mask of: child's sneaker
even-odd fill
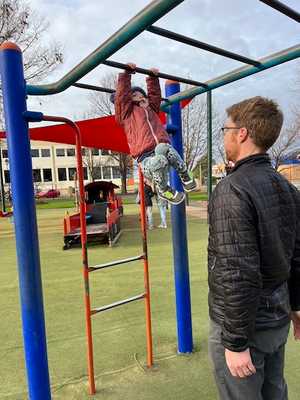
[[[167,226],[165,225],[160,224],[159,226],[158,224],[158,228],[162,228],[167,229]]]
[[[180,175],[180,177],[183,187],[186,192],[190,192],[196,189],[197,185],[195,180],[193,177],[192,173],[191,173],[187,171],[186,172]]]
[[[159,193],[158,192],[159,197],[163,199],[168,201],[170,204],[177,205],[179,204],[185,200],[185,195],[183,192],[179,192],[169,187],[168,188],[165,192]]]

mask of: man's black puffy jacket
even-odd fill
[[[257,154],[238,161],[231,173],[218,184],[212,195],[209,207],[209,233],[208,256],[209,304],[210,317],[222,326],[222,341],[225,348],[234,351],[244,351],[248,346],[252,331],[282,326],[289,322],[290,305],[294,311],[300,309],[300,194],[297,189],[272,168],[268,155],[264,154]]]

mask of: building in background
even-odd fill
[[[279,166],[278,171],[284,176],[293,184],[299,189],[300,189],[300,160],[297,161],[299,162],[287,163],[283,164]]]
[[[293,158],[289,158],[283,159],[279,167],[278,168],[278,172],[282,174],[287,180],[293,184],[300,190],[300,155],[294,155]],[[223,163],[219,164],[213,165],[212,170],[212,174],[218,181],[226,176],[226,165]]]
[[[75,183],[74,178],[76,175],[76,167],[75,146],[57,143],[38,141],[34,141],[31,146],[31,150],[33,174],[34,187],[36,192],[51,189],[56,189],[60,191],[63,196],[70,195],[74,190]],[[96,180],[104,180],[111,181],[120,187],[121,182],[118,161],[112,156],[110,151],[96,149],[82,148],[82,153],[84,168],[84,178],[86,183]],[[1,145],[0,149],[1,153],[2,167],[5,191],[10,191],[10,178],[8,153],[5,139],[1,141]],[[132,171],[129,171],[128,178],[132,175]]]

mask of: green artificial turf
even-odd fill
[[[68,208],[72,213],[75,209],[75,203],[73,199],[65,199],[61,198],[63,199],[44,199],[36,201],[36,205],[38,210],[43,209],[64,209]],[[129,195],[125,195],[121,196],[123,201],[123,204],[126,205],[131,204],[135,204],[136,194],[127,194]]]
[[[177,342],[172,259],[171,229],[164,230],[156,229],[148,233],[149,247],[154,355],[155,365],[150,371],[145,367],[146,359],[144,306],[143,300],[93,316],[94,361],[97,391],[94,399],[113,400],[129,399],[134,400],[215,400],[217,396],[208,360],[207,349],[208,323],[206,258],[207,224],[193,217],[188,219],[188,226],[193,327],[195,351],[190,355],[177,355]],[[62,219],[66,209],[38,209],[38,221],[49,362],[53,400],[89,399],[87,383],[84,297],[80,248],[62,251],[63,240]],[[26,373],[24,364],[16,260],[13,227],[9,219],[0,219],[0,250],[1,256],[0,279],[0,399],[11,400],[27,399]],[[99,271],[90,274],[91,297],[93,306],[99,306],[129,297],[143,292],[143,263],[138,261],[133,263]],[[89,247],[89,264],[94,265],[112,260],[134,256],[141,253],[141,240],[138,224],[137,205],[127,205],[122,222],[123,233],[117,245],[113,249],[103,245]],[[287,375],[291,400],[297,400],[299,395],[299,347],[290,339],[287,348]],[[156,225],[160,222],[155,214]]]
[[[36,201],[37,209],[57,209],[68,208],[72,211],[75,207],[74,199],[56,198],[58,199],[41,199]],[[125,195],[121,195],[124,205],[135,204],[136,200],[136,193],[129,193]],[[199,192],[193,192],[188,195],[190,201],[196,201],[207,200],[207,194]]]
[[[189,200],[192,201],[201,201],[205,200],[204,201],[208,199],[208,197],[207,193],[199,192],[192,192],[188,194]]]
[[[75,204],[73,199],[42,199],[36,201],[36,205],[37,209],[57,209],[68,208],[72,209],[75,208]]]

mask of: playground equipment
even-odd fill
[[[0,210],[0,218],[9,217],[10,217],[14,214],[13,213],[12,211],[4,211]]]
[[[86,201],[87,238],[87,242],[107,243],[111,246],[117,241],[120,236],[121,232],[120,218],[123,214],[123,206],[121,197],[116,195],[114,189],[119,187],[111,182],[101,181],[96,181],[85,185]],[[68,212],[64,219],[64,250],[68,249],[75,244],[81,244],[80,221],[80,213],[71,214],[70,216]]]
[[[99,65],[105,63],[118,68],[118,63],[106,60],[146,29],[153,34],[163,34],[170,39],[183,41],[187,44],[246,63],[247,65],[204,83],[160,73],[159,77],[173,80],[167,84],[166,94],[167,98],[160,109],[168,113],[168,122],[177,126],[177,132],[172,136],[173,144],[182,156],[180,108],[178,102],[189,100],[199,94],[207,92],[208,108],[208,154],[209,166],[208,193],[211,194],[211,167],[212,153],[211,138],[212,134],[211,121],[211,91],[216,88],[300,57],[300,44],[259,60],[252,60],[212,46],[160,29],[151,25],[185,0],[154,0],[146,7],[61,79],[51,84],[34,86],[25,83],[20,49],[14,43],[4,43],[0,49],[0,73],[1,73],[12,187],[19,273],[25,354],[30,400],[40,399],[47,400],[51,399],[50,385],[48,368],[38,241],[28,129],[28,121],[32,120],[26,112],[26,95],[48,95],[61,92],[73,85],[84,87],[76,82]],[[193,348],[188,266],[187,243],[185,223],[185,205],[181,204],[172,210],[172,221],[177,316],[178,352],[191,352]],[[152,366],[152,353],[149,286],[148,276],[147,247],[145,229],[145,216],[142,209],[143,239],[143,255],[120,261],[120,263],[144,259],[145,293],[126,300],[109,305],[86,313],[87,326],[90,393],[95,393],[91,327],[91,315],[98,312],[139,299],[144,298],[146,306],[148,366]],[[90,311],[88,276],[89,272],[118,264],[114,262],[90,269],[88,265],[86,243],[86,227],[83,184],[81,187],[81,217],[83,264],[86,308]],[[106,144],[102,147],[118,151],[128,151],[124,135],[119,132],[112,138],[100,138]],[[300,14],[276,0],[256,0],[265,3],[300,23]],[[193,88],[180,92],[178,82],[187,82],[193,84]],[[68,137],[64,143],[70,143],[70,130],[62,127]],[[180,183],[172,176],[173,182],[177,189],[181,189]],[[139,68],[138,72],[149,74],[147,70]],[[140,190],[141,204],[143,204],[143,190]],[[78,134],[78,148],[80,153],[81,142]],[[79,172],[82,168],[82,164],[77,167]],[[79,130],[75,124],[72,129]],[[125,67],[119,63],[120,69]],[[70,123],[63,119],[59,121]]]

